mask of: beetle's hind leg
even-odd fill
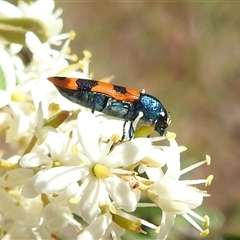
[[[130,141],[133,138],[134,134],[133,121],[135,120],[132,120],[132,116],[133,110],[132,106],[129,104],[127,113],[125,117],[125,120],[123,126],[123,133],[122,137],[120,141],[123,141],[125,139],[126,133],[126,126],[127,122],[129,122],[130,120],[130,125],[128,131],[128,136]]]
[[[128,131],[128,135],[130,141],[133,137],[134,133],[133,125],[133,122],[131,120],[129,129]],[[123,132],[121,140],[120,140],[121,142],[124,141],[124,140],[126,136],[126,125],[129,120],[127,120],[125,119],[123,126]]]

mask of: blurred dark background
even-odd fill
[[[212,163],[210,167],[202,167],[187,175],[187,179],[199,179],[214,173],[214,179],[212,184],[207,190],[212,196],[206,199],[202,207],[202,214],[207,214],[212,218],[209,239],[236,239],[240,239],[240,123],[240,2],[225,2],[219,1],[199,2],[195,1],[173,2],[95,1],[56,1],[56,8],[63,8],[64,31],[74,30],[78,35],[71,45],[72,52],[82,58],[82,50],[87,49],[93,54],[91,68],[96,80],[112,75],[116,75],[113,83],[138,89],[146,89],[147,93],[155,96],[163,102],[165,107],[171,112],[172,120],[169,130],[177,133],[177,139],[180,145],[188,146],[188,151],[182,154],[182,164],[186,166],[205,158],[205,154],[209,154],[212,158]],[[180,239],[195,239],[186,237]]]

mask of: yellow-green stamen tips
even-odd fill
[[[42,43],[46,42],[49,37],[49,33],[45,24],[41,21],[35,18],[0,18],[0,36],[10,43],[15,43],[23,45],[25,45],[25,34],[28,32],[32,32],[39,38]]]
[[[76,32],[73,30],[72,29],[69,33],[69,36],[70,40],[74,40],[76,36]]]
[[[112,138],[110,138],[112,142],[116,143],[120,141],[120,136],[117,134],[115,134],[110,137]]]
[[[79,57],[75,54],[73,54],[70,56],[70,60],[75,62],[78,61]]]
[[[117,211],[115,207],[116,206],[104,204],[103,203],[99,203],[99,207],[101,211],[102,214],[104,214],[110,211],[111,214],[116,214]]]
[[[47,195],[43,193],[41,195],[41,199],[44,205],[45,206],[49,204],[50,202]]]
[[[201,238],[202,237],[204,237],[208,235],[209,233],[209,229],[207,229],[203,231],[200,233]]]
[[[91,52],[87,50],[84,50],[83,53],[85,58],[83,59],[86,60],[90,60],[90,59],[92,56]]]
[[[79,202],[79,198],[71,198],[69,201],[69,203],[73,204],[77,204]]]
[[[211,163],[211,157],[208,155],[206,155],[206,161],[207,163],[205,164],[210,165]]]
[[[15,93],[11,95],[11,100],[17,102],[26,102],[29,98],[29,96],[27,94],[23,93]]]
[[[77,155],[79,151],[78,150],[77,146],[75,145],[73,145],[71,149],[71,152],[75,155]]]
[[[167,132],[166,136],[169,141],[174,140],[176,138],[176,134],[172,132]]]
[[[100,178],[108,178],[111,174],[108,168],[100,164],[95,164],[92,170],[93,173],[95,177]]]
[[[61,161],[59,160],[55,160],[53,163],[53,167],[58,167],[63,165]]]
[[[49,106],[48,110],[51,111],[56,112],[61,110],[60,106],[58,105],[60,104],[53,103],[52,102]]]
[[[210,218],[206,215],[204,216],[205,222],[203,222],[203,224],[204,226],[209,227],[210,225]]]
[[[213,175],[209,175],[207,179],[205,180],[207,180],[205,184],[206,187],[211,185],[211,183],[214,177]]]
[[[109,209],[112,214],[116,214],[116,209],[112,204],[111,206],[110,204]]]

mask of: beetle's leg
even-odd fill
[[[125,131],[125,127],[127,122],[125,119],[123,126],[123,132],[122,137],[120,141],[121,143],[123,141],[126,135]]]
[[[95,93],[93,97],[93,102],[91,111],[93,114],[96,108],[97,99],[97,95]]]
[[[129,139],[130,141],[133,137],[134,133],[133,123],[131,120],[129,130]]]
[[[124,139],[126,135],[125,126],[126,128],[126,123],[129,121],[130,121],[130,126],[128,132],[129,139],[130,141],[133,137],[134,133],[133,122],[132,121],[128,120],[125,119],[123,126],[123,133],[122,137],[120,141],[122,142]]]
[[[96,111],[102,112],[102,110],[106,107],[109,97],[108,97],[103,94],[97,93],[99,94],[94,94],[93,97],[91,106],[88,108],[91,108],[91,112],[94,113]]]
[[[133,137],[134,133],[133,123],[131,120],[130,125],[128,132],[129,139],[130,141]],[[123,133],[122,137],[120,141],[122,142],[124,139],[126,135],[126,130],[125,132],[126,123],[129,121],[125,120],[123,126]]]
[[[122,137],[120,141],[122,142],[124,139],[126,135],[126,133],[125,128],[128,121],[130,121],[130,126],[128,132],[129,139],[130,141],[133,137],[134,133],[133,125],[133,121],[131,120],[132,116],[132,114],[133,110],[132,105],[129,104],[128,106],[128,110],[126,116],[125,115],[125,120],[123,126],[123,133]]]

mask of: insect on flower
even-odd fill
[[[138,117],[140,112],[143,114],[138,124],[143,125],[154,126],[156,131],[162,136],[164,134],[170,120],[170,116],[160,101],[154,97],[146,93],[142,93],[137,90],[98,81],[86,79],[74,78],[56,76],[48,78],[55,86],[62,95],[71,101],[78,104],[91,109],[93,111],[98,111],[117,118],[124,119],[122,141],[125,137],[125,127],[127,122],[130,122],[130,127],[128,133],[130,140],[134,134],[133,122]]]

